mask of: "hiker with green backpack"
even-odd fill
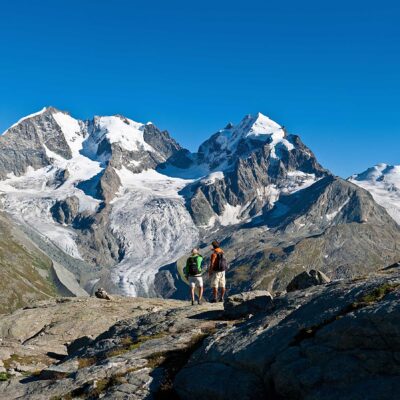
[[[194,305],[195,301],[195,290],[196,286],[199,288],[198,301],[199,306],[202,302],[203,290],[202,265],[203,257],[199,253],[198,249],[194,248],[191,255],[187,260],[186,265],[184,269],[184,273],[190,284],[191,304]]]

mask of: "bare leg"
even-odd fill
[[[217,287],[213,287],[213,296],[215,301],[219,300],[218,299],[218,289]]]
[[[201,287],[203,286],[199,287],[199,301],[203,300],[202,299],[203,293],[203,287]]]
[[[221,290],[221,299],[223,299],[226,291],[225,287],[222,287]]]
[[[193,285],[191,288],[191,299],[193,303],[195,299],[195,288]]]

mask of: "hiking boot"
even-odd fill
[[[198,301],[198,305],[202,305],[202,299],[199,299]]]
[[[224,300],[221,296],[218,301],[221,302],[225,301]]]
[[[191,300],[191,305],[194,306],[194,300]]]

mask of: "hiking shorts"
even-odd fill
[[[203,287],[203,278],[200,276],[189,276],[188,281],[189,279],[189,283],[192,288],[199,287]]]
[[[217,287],[225,288],[226,281],[225,278],[225,271],[222,271],[218,272],[213,272],[213,274],[211,276],[211,287],[214,288],[219,288]]]

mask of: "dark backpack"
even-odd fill
[[[200,274],[202,272],[199,269],[197,262],[197,257],[189,257],[188,262],[188,275],[193,276]]]
[[[217,260],[214,269],[214,271],[219,272],[226,271],[228,268],[227,260],[222,252],[218,252],[220,253],[217,253]]]

